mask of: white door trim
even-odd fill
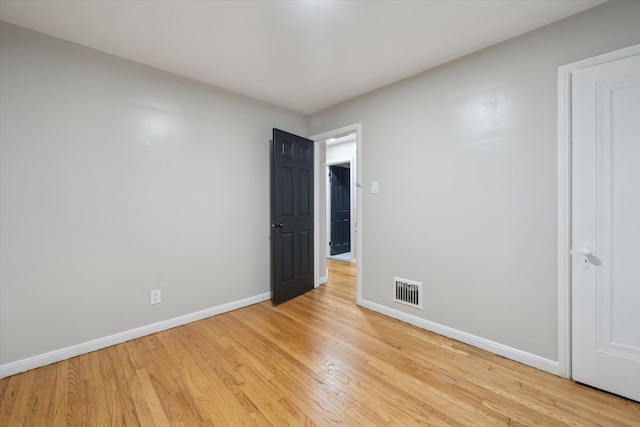
[[[559,375],[566,378],[571,378],[571,244],[571,154],[571,80],[573,71],[640,54],[640,44],[562,66],[558,68],[558,341],[558,349]]]
[[[316,143],[316,154],[318,151],[318,145],[329,139],[356,132],[356,153],[355,166],[356,170],[355,185],[355,192],[354,196],[356,201],[356,227],[355,240],[358,251],[358,258],[356,266],[356,304],[361,305],[362,298],[361,287],[363,249],[362,244],[362,188],[361,184],[362,180],[362,127],[360,123],[357,123],[308,137]],[[319,220],[319,195],[316,186],[314,205],[314,250],[316,255],[314,277],[315,283],[319,283],[320,278],[319,271],[319,258],[320,248],[319,231],[320,227]],[[320,170],[324,171],[327,165],[323,164],[316,164],[314,175],[315,182],[317,187],[320,177]]]

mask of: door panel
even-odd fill
[[[312,189],[312,178],[311,178],[308,170],[299,170],[300,195],[299,193],[300,208],[299,213],[302,215],[311,215],[312,209],[311,202],[313,194],[311,196],[307,190],[311,184]]]
[[[314,241],[313,228],[314,224],[313,209],[313,141],[273,128],[272,163],[272,180],[271,199],[272,217],[271,250],[273,304],[276,305],[312,289],[314,285],[314,254],[313,249]]]
[[[351,213],[350,208],[351,204],[350,197],[350,168],[338,166],[330,166],[331,194],[331,242],[330,255],[335,255],[345,253],[350,251]]]
[[[288,216],[293,215],[294,211],[293,204],[294,187],[293,184],[294,180],[293,173],[293,169],[282,165],[281,170],[282,199],[281,210],[281,214]]]
[[[572,174],[572,370],[574,379],[602,389],[640,401],[640,55],[575,71],[572,77]]]

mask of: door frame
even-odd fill
[[[571,84],[572,74],[578,70],[640,54],[640,44],[639,44],[565,65],[558,68],[558,246],[558,349],[559,375],[566,378],[572,378],[571,363],[571,342],[572,338],[571,321],[572,298],[571,291],[571,221],[572,217],[571,208],[572,169],[571,160],[572,156],[571,113]]]
[[[327,281],[327,271],[322,272],[323,277],[320,276],[319,266],[320,264],[320,200],[319,188],[320,172],[325,173],[326,169],[326,158],[320,159],[319,151],[321,144],[326,144],[327,139],[341,136],[346,134],[355,132],[356,136],[356,149],[355,164],[350,165],[355,168],[354,185],[355,191],[352,195],[352,202],[355,209],[355,223],[354,227],[355,235],[355,239],[351,242],[356,244],[358,259],[356,265],[356,304],[361,305],[362,299],[362,265],[363,255],[362,238],[363,232],[362,219],[362,128],[361,123],[356,123],[336,129],[310,136],[309,138],[315,142],[315,154],[314,159],[315,163],[314,182],[316,186],[314,196],[314,248],[315,254],[314,273],[315,287]],[[352,220],[354,216],[352,211]]]
[[[327,250],[330,251],[329,241],[331,240],[331,220],[330,216],[331,212],[331,192],[329,184],[329,178],[328,174],[331,166],[343,164],[349,164],[350,174],[350,181],[349,185],[350,197],[350,240],[354,247],[353,243],[355,236],[355,219],[353,214],[355,202],[353,196],[355,193],[355,179],[352,159],[340,159],[335,161],[325,162],[327,174],[326,176],[327,184],[326,198],[327,232],[328,239],[327,244]],[[355,252],[353,246],[350,252],[352,253],[350,262],[354,263],[355,257],[354,258]]]

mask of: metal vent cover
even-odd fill
[[[421,309],[423,308],[422,301],[422,283],[412,280],[395,277],[393,279],[394,297],[393,301],[416,308]]]

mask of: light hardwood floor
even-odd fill
[[[144,426],[283,425],[411,426],[416,425],[465,426],[510,425],[640,426],[640,404],[574,383],[355,306],[353,265],[330,260],[330,283],[277,307],[265,302],[118,345],[0,380],[0,426],[77,426],[140,425]]]

